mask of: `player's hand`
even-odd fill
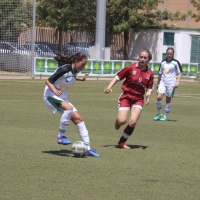
[[[110,88],[105,88],[104,91],[105,94],[108,94],[112,92],[112,89]]]
[[[148,96],[146,96],[146,103],[144,104],[148,105],[150,100],[150,97]]]
[[[56,90],[56,92],[54,92],[56,96],[60,96],[63,92],[62,90]]]
[[[176,81],[175,86],[175,88],[178,88],[179,84],[179,81]]]
[[[158,90],[160,82],[159,84],[158,82],[156,86],[157,90]]]
[[[89,77],[89,75],[90,74],[86,73],[83,78],[82,81],[85,81],[88,75]]]

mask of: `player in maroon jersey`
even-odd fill
[[[149,104],[150,96],[153,90],[153,86],[154,78],[152,71],[149,69],[148,64],[152,57],[152,53],[148,50],[144,49],[139,53],[138,60],[139,62],[134,63],[126,67],[119,71],[109,85],[104,89],[104,93],[108,94],[112,91],[112,87],[119,81],[125,79],[122,85],[122,92],[119,98],[118,103],[118,115],[115,124],[115,129],[117,130],[123,125],[127,122],[128,114],[130,110],[130,117],[128,125],[126,126],[118,143],[118,147],[125,149],[131,149],[125,143],[130,136],[133,132],[135,128],[137,122],[140,116],[143,106],[144,95],[146,92],[146,105]]]

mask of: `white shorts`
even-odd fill
[[[175,87],[173,86],[168,86],[164,85],[161,81],[158,88],[158,93],[160,93],[164,94],[168,97],[173,97]]]
[[[51,111],[52,109],[53,114],[54,113],[58,112],[56,111],[63,112],[63,109],[58,107],[58,106],[55,105],[52,101],[48,100],[48,98],[44,97],[44,103]],[[51,97],[48,97],[51,98],[54,102],[54,100],[57,101],[63,102],[64,101],[71,105],[73,108],[73,112],[78,110],[72,105],[74,104],[72,104],[66,99],[64,99],[64,100],[55,95]]]

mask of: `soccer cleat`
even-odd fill
[[[124,143],[119,143],[118,146],[120,148],[126,149],[130,149],[131,148]]]
[[[168,120],[166,116],[165,115],[163,116],[158,120],[163,121],[167,121]]]
[[[57,142],[58,144],[67,145],[71,144],[71,141],[69,140],[64,136],[63,136],[59,138],[57,138]]]
[[[100,155],[96,153],[97,152],[93,149],[91,149],[87,151],[86,156],[100,157]]]
[[[154,117],[154,121],[156,121],[160,120],[160,119],[162,116],[162,114],[158,114]]]
[[[116,119],[115,124],[115,128],[117,131],[120,127],[120,126],[117,121]]]

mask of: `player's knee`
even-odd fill
[[[118,119],[118,123],[121,125],[122,125],[126,124],[127,120],[125,119]]]
[[[162,101],[162,97],[158,96],[157,99],[157,101]]]
[[[135,126],[137,122],[136,120],[131,120],[130,119],[129,124],[131,127],[135,127]]]
[[[72,112],[73,108],[71,105],[70,105],[66,103],[63,103],[59,106],[64,110],[71,110]]]

